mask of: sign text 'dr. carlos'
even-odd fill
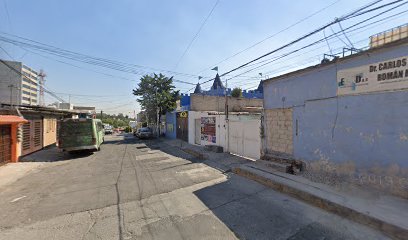
[[[401,57],[368,65],[352,68],[339,70],[337,75],[338,91],[338,95],[342,95],[363,93],[390,90],[396,90],[408,88],[408,57]]]
[[[403,58],[401,59],[384,62],[377,65],[370,65],[369,70],[371,72],[376,72],[377,74],[377,81],[384,81],[392,79],[396,79],[406,77],[408,77],[408,69],[400,69],[407,66],[407,58]]]

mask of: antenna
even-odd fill
[[[38,74],[40,82],[39,83],[40,87],[39,104],[41,106],[45,106],[44,93],[45,77],[47,76],[45,72],[41,69],[39,75]]]

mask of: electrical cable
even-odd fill
[[[306,34],[301,37],[294,40],[286,44],[260,56],[228,71],[219,76],[224,76],[228,74],[238,70],[246,66],[251,63],[255,62],[263,58],[281,50],[286,48],[307,38],[323,30],[324,29],[337,23],[354,17],[362,15],[362,13],[358,14],[356,14],[362,10],[362,8],[360,8],[345,16],[338,18],[337,18],[333,21],[322,26]],[[362,12],[365,14],[383,7],[390,5],[390,2],[389,4],[385,4],[379,7]],[[398,3],[396,2],[400,2],[403,0],[398,0],[393,2],[393,4]],[[401,4],[402,5],[397,5],[399,6],[403,5]]]
[[[193,43],[197,38],[202,29],[205,25],[209,18],[212,14],[218,4],[220,0],[216,0],[216,1],[214,5],[205,19],[200,26],[197,32],[189,43],[181,56],[177,62],[174,68],[175,69],[177,69],[178,66],[182,60],[189,50]]]
[[[337,3],[341,1],[342,0],[337,0],[323,8],[301,19],[296,22],[273,34],[267,37],[244,49],[239,51],[232,55],[224,59],[219,62],[200,71],[198,74],[202,72],[220,64],[241,54],[242,53],[247,51],[264,42],[276,36],[305,21],[330,7]]]

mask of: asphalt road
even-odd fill
[[[222,172],[207,162],[202,162],[176,148],[155,140],[139,141],[130,136],[106,136],[106,141],[102,146],[102,150],[93,154],[71,156],[57,151],[50,151],[41,167],[13,183],[0,187],[0,239],[238,239],[386,239],[383,235],[371,229],[339,217],[267,188],[259,184],[228,172]]]

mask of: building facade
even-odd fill
[[[9,104],[18,105],[38,105],[39,77],[36,71],[20,62],[8,61],[3,61],[0,65],[0,102]]]
[[[385,189],[397,194],[407,196],[408,180],[408,163],[406,156],[408,145],[408,77],[408,39],[403,39],[345,57],[277,77],[264,81],[264,89],[263,154],[303,161],[312,176],[332,176],[325,180],[342,179],[367,186]]]

